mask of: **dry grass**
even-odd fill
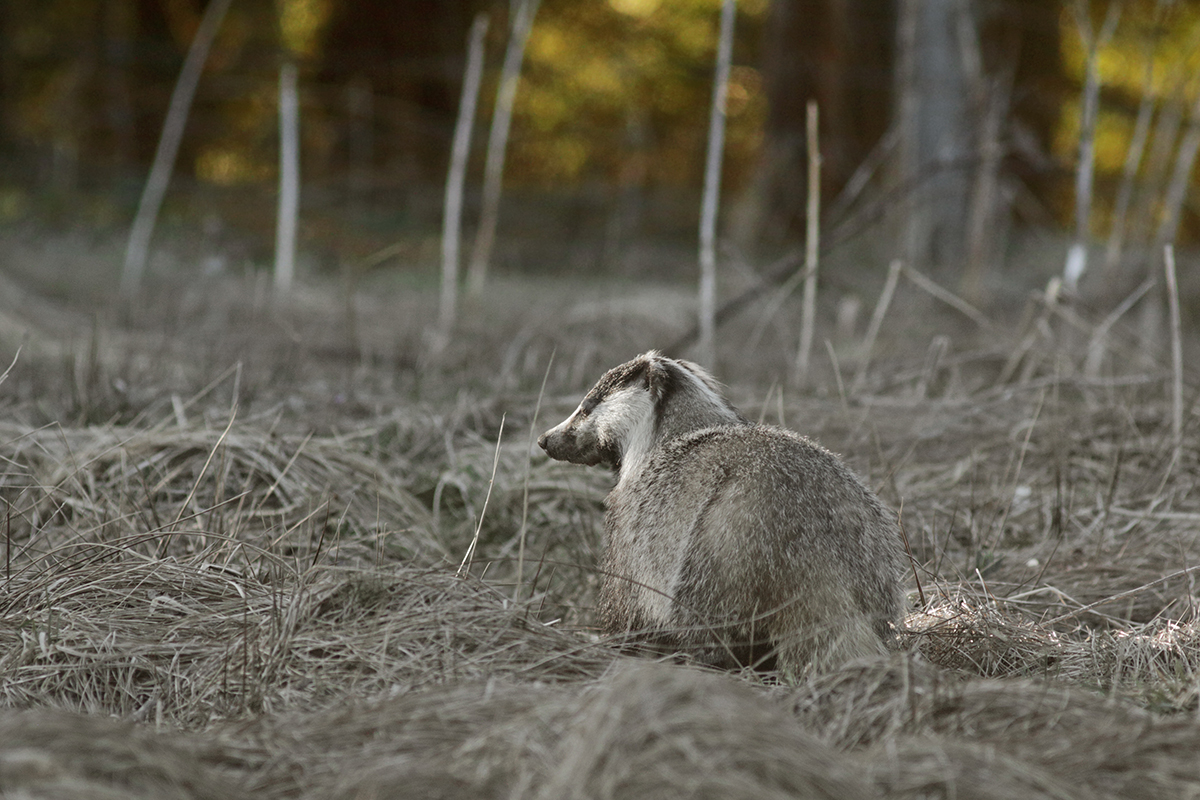
[[[33,711],[0,713],[0,785],[3,796],[33,800],[120,800],[125,797],[148,800],[221,800],[246,796],[216,768],[224,756],[217,745],[194,736],[158,730],[101,715],[83,715],[40,709]]]
[[[318,568],[297,574],[278,561],[252,573],[201,560],[114,558],[109,550],[41,570],[24,570],[8,580],[0,612],[5,705],[17,708],[48,704],[199,730],[215,720],[298,709],[311,710],[354,698],[484,677],[519,676],[528,681],[575,680],[599,674],[612,657],[582,639],[536,621],[527,607],[512,605],[481,581],[455,578],[446,570],[393,565],[381,570]]]
[[[865,755],[877,780],[891,791],[908,784],[972,787],[964,797],[1039,797],[1150,798],[1194,796],[1200,782],[1200,766],[1186,755],[1200,745],[1200,729],[1191,717],[1161,717],[1060,681],[973,679],[917,661],[894,659],[820,677],[798,691],[783,693],[800,718],[832,744]]]
[[[848,458],[901,514],[916,566],[902,653],[788,686],[772,675],[720,674],[628,657],[590,632],[606,475],[529,454],[529,434],[555,422],[606,367],[677,336],[690,317],[687,297],[671,288],[622,290],[499,282],[489,307],[464,309],[462,328],[435,364],[423,347],[431,294],[382,288],[356,299],[354,315],[329,287],[303,289],[289,306],[270,305],[257,282],[232,280],[209,287],[168,287],[135,308],[86,315],[81,299],[52,303],[28,291],[0,309],[0,361],[11,361],[19,328],[34,330],[0,392],[0,794],[24,797],[649,797],[1150,798],[1200,795],[1200,631],[1196,617],[1200,450],[1195,403],[1185,405],[1176,455],[1172,371],[1161,347],[1105,313],[1038,293],[1016,327],[937,305],[916,286],[900,284],[886,324],[908,335],[879,338],[858,392],[844,394],[830,364],[814,361],[818,391],[801,395],[790,389],[797,331],[787,315],[730,322],[718,370],[747,414],[809,433]],[[826,352],[849,378],[865,354],[857,337],[831,334]],[[479,537],[469,576],[453,576],[476,531]],[[738,348],[751,339],[762,343],[749,359]]]
[[[623,662],[587,685],[513,683],[502,678],[458,682],[314,715],[278,717],[216,734],[249,760],[269,765],[250,787],[257,794],[288,796],[297,790],[305,797],[438,797],[452,798],[526,796],[541,798],[702,797],[772,797],[855,798],[872,796],[866,784],[854,774],[852,761],[802,728],[793,716],[752,689],[720,676],[664,665]]]

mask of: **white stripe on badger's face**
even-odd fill
[[[602,441],[615,443],[620,455],[620,480],[640,468],[641,463],[654,445],[655,435],[655,410],[653,402],[644,385],[639,382],[624,387],[612,393],[598,404],[587,417],[587,423],[598,431]]]
[[[633,383],[611,392],[597,402],[587,399],[563,422],[547,431],[538,440],[539,444],[552,458],[591,466],[603,463],[620,469],[623,476],[644,458],[653,445],[655,412],[652,400],[643,384]]]

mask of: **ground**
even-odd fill
[[[1182,331],[1183,369],[1172,361],[1172,329],[1153,292],[1114,320],[1109,305],[1032,290],[977,311],[905,274],[889,307],[877,309],[883,275],[823,283],[814,367],[806,379],[795,372],[799,301],[767,293],[722,327],[715,370],[745,414],[803,432],[843,455],[901,516],[913,565],[902,649],[891,657],[789,682],[769,674],[729,674],[624,654],[596,633],[593,606],[608,473],[546,460],[532,439],[565,416],[602,371],[647,349],[675,347],[693,324],[691,285],[497,276],[482,299],[466,298],[447,346],[434,346],[435,272],[378,271],[354,282],[311,276],[288,298],[273,297],[265,274],[157,277],[132,301],[110,296],[111,273],[79,271],[83,243],[47,244],[28,238],[4,242],[12,268],[0,281],[0,483],[4,560],[0,586],[0,794],[27,797],[779,797],[1028,798],[1185,797],[1200,793],[1200,639],[1193,607],[1200,552],[1199,444],[1192,339]],[[727,297],[753,281],[742,272],[723,287]],[[878,309],[882,333],[869,342],[869,319]]]

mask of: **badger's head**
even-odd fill
[[[719,425],[745,423],[744,419],[724,397],[719,384],[702,368],[690,362],[667,358],[656,351],[650,351],[607,372],[587,394],[577,409],[563,422],[542,434],[537,442],[551,458],[590,466],[605,465],[620,471],[623,465],[638,461],[659,443],[698,429]]]

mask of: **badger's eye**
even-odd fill
[[[594,397],[586,397],[582,403],[579,410],[582,415],[585,416],[590,415],[598,405],[599,403],[598,399]]]

